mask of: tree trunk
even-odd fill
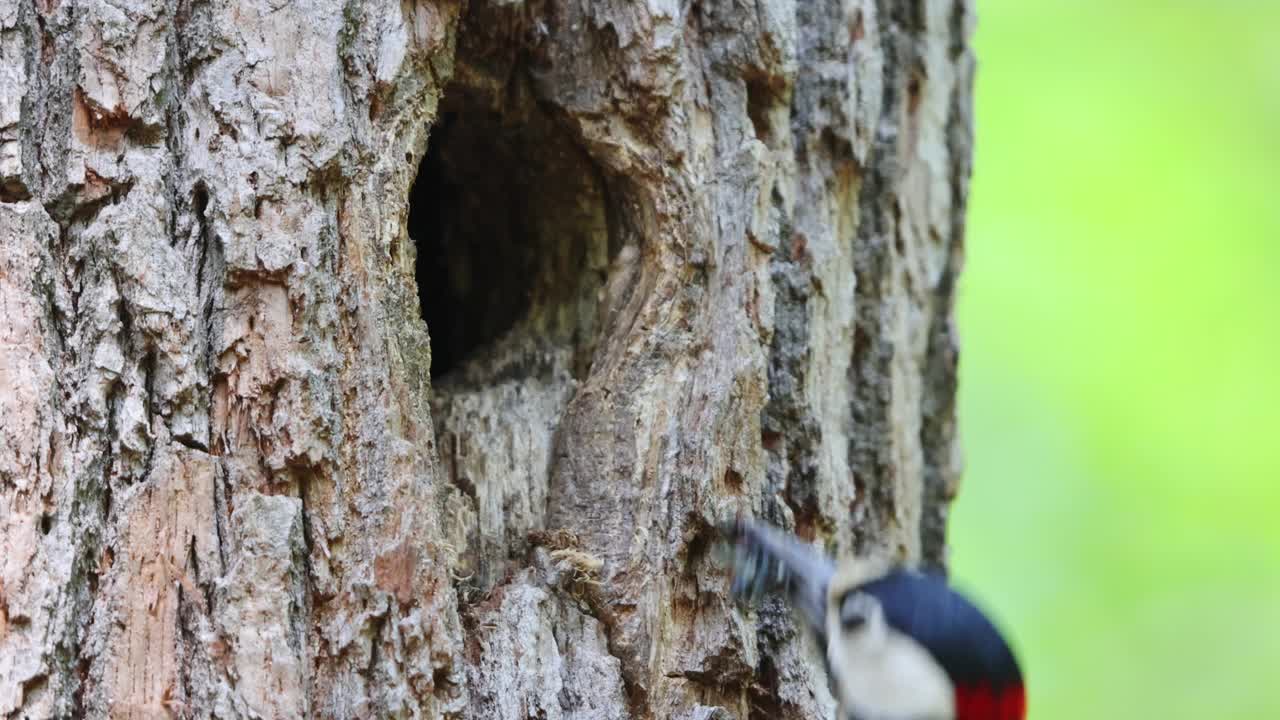
[[[965,0],[646,0],[161,1],[0,0],[0,717],[812,718],[831,714],[831,698],[812,650],[779,604],[744,613],[731,603],[714,527],[739,514],[764,516],[834,550],[883,545],[911,559],[942,563],[947,506],[956,489],[954,284],[961,257],[971,138],[971,4]]]

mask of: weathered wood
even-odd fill
[[[954,421],[956,343],[952,315],[971,151],[972,10],[967,0],[707,1],[558,0],[297,2],[0,0],[0,717],[280,717],[811,718],[831,711],[822,671],[780,606],[745,615],[727,601],[724,569],[712,550],[715,524],[741,512],[762,515],[835,548],[881,545],[926,562],[944,562],[946,512],[960,472]]]

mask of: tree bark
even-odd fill
[[[942,565],[946,514],[960,471],[954,417],[957,351],[952,312],[971,153],[972,9],[968,0],[488,0],[344,0],[0,0],[0,717],[807,718],[829,716],[832,704],[819,663],[781,605],[743,612],[731,603],[714,527],[740,513],[766,517],[834,550],[886,547],[911,560]]]

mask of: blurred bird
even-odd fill
[[[762,524],[740,521],[725,531],[733,546],[731,590],[735,597],[757,599],[769,592],[782,592],[821,645],[833,691],[839,703],[839,720],[1024,720],[1026,703],[1020,667],[1010,648],[992,622],[967,599],[949,587],[944,578],[909,569],[880,558],[851,558],[839,563],[792,536]]]

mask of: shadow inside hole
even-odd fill
[[[410,197],[408,232],[418,248],[415,268],[420,305],[432,344],[431,377],[439,380],[472,359],[495,360],[502,353],[495,343],[514,330],[526,340],[524,348],[539,342],[574,348],[574,374],[586,367],[594,341],[597,291],[604,281],[610,252],[604,185],[599,170],[560,126],[530,101],[502,114],[454,88],[434,127]],[[520,364],[521,359],[503,356],[500,362]]]
[[[417,244],[416,273],[420,306],[430,334],[432,346],[431,376],[436,379],[454,369],[469,353],[510,328],[522,312],[532,286],[528,238],[521,237],[519,184],[502,148],[489,146],[494,122],[474,123],[474,118],[445,112],[435,126],[411,196],[408,231]]]

